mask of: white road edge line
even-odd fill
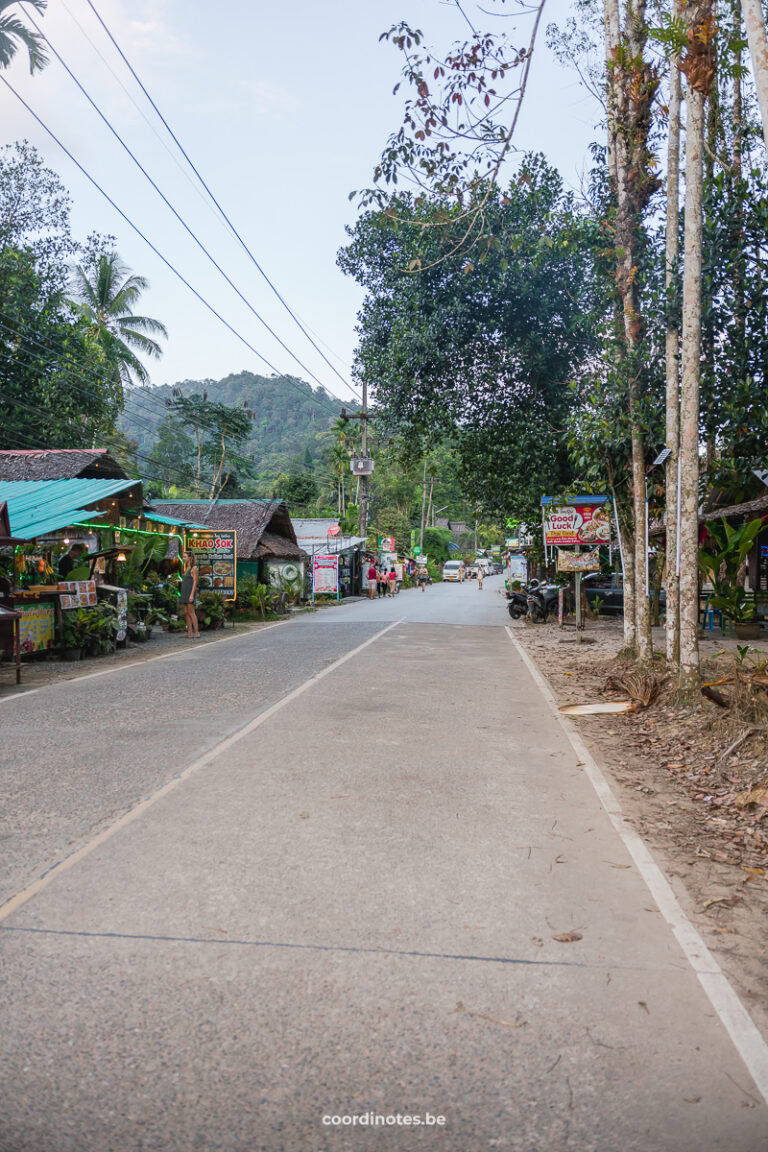
[[[602,805],[633,860],[659,909],[672,930],[714,1009],[729,1035],[760,1093],[768,1105],[768,1044],[697,930],[684,912],[671,886],[653,857],[650,850],[634,829],[627,827],[621,805],[602,771],[598,766],[571,720],[560,712],[548,683],[508,626],[505,627],[509,637],[556,718],[563,729]]]
[[[256,635],[271,629],[292,622],[290,617],[265,626],[226,636],[216,640],[185,647],[144,659],[116,665],[110,668],[64,679],[26,691],[15,692],[11,695],[0,699],[0,704],[27,697],[39,692],[77,683],[113,674],[157,661],[185,655],[190,652],[200,649],[206,649],[221,643],[241,639],[247,636]]]
[[[89,841],[57,864],[27,887],[12,897],[0,907],[0,921],[4,920],[48,886],[56,877],[69,870],[123,828],[137,819],[158,802],[177,788],[194,773],[206,766],[249,735],[287,705],[402,622],[402,618],[395,621],[305,681],[242,727],[191,763],[178,774],[121,816]]]

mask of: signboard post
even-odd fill
[[[213,590],[227,600],[234,600],[236,596],[236,562],[237,558],[236,541],[236,530],[197,530],[187,535],[185,545],[195,558],[199,571],[199,590]]]
[[[338,564],[340,557],[336,554],[318,554],[312,556],[312,599],[317,594],[335,594],[338,601],[339,595]]]

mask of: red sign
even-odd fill
[[[576,504],[564,506],[549,506],[546,511],[545,532],[547,545],[570,546],[585,544],[592,546],[609,543],[611,516],[609,504]]]

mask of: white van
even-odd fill
[[[464,571],[463,561],[457,560],[448,560],[443,566],[442,575],[444,581],[459,581]]]

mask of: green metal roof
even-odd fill
[[[189,521],[177,519],[159,514],[159,513],[144,510],[136,514],[147,520],[167,525],[187,527],[202,529],[210,529],[210,525],[205,525],[193,523]]]
[[[6,501],[13,537],[30,540],[58,529],[68,527],[82,520],[97,518],[107,513],[90,510],[88,506],[118,493],[142,485],[140,480],[122,479],[115,480],[74,478],[49,481],[0,481],[0,502]]]

